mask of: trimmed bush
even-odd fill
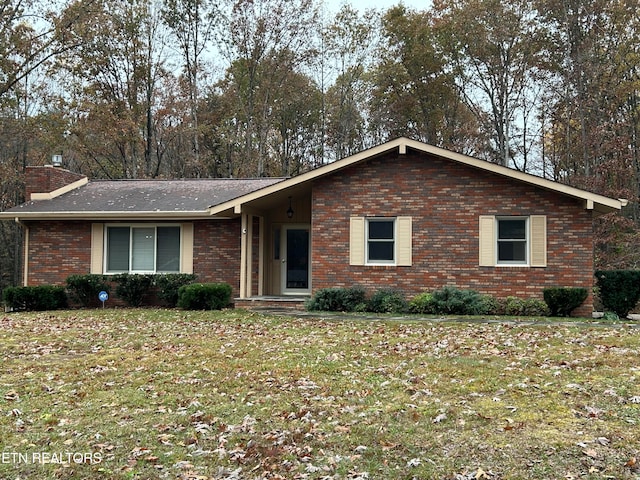
[[[154,280],[158,290],[157,294],[159,298],[165,301],[169,306],[174,307],[177,305],[180,287],[191,284],[195,281],[197,275],[191,274],[163,274],[161,275],[156,275]]]
[[[89,274],[84,275],[70,275],[66,280],[67,290],[72,300],[73,300],[81,304],[82,306],[87,307],[99,300],[98,299],[98,294],[102,291],[109,292],[110,288],[103,275]]]
[[[65,308],[68,306],[65,288],[61,286],[43,285],[41,286],[13,287],[8,287],[3,290],[3,301],[7,306],[16,310],[39,311],[53,310]]]
[[[180,308],[188,310],[218,310],[228,306],[231,301],[231,296],[232,290],[231,286],[225,283],[208,283],[206,284],[198,283],[183,286],[179,288],[177,306]]]
[[[505,315],[516,316],[548,316],[550,313],[550,309],[545,301],[535,298],[523,299],[515,297],[507,297],[503,302],[503,312]]]
[[[368,311],[376,313],[401,313],[409,311],[409,306],[402,292],[392,289],[383,289],[375,292],[368,301],[366,307]]]
[[[409,310],[411,313],[424,314],[435,314],[435,305],[432,294],[428,292],[424,292],[417,295],[409,301]]]
[[[473,290],[463,290],[447,286],[432,293],[434,308],[434,313],[438,314],[471,315],[481,315],[488,314],[489,306],[483,295]]]
[[[482,307],[478,309],[483,312],[484,315],[505,315],[505,302],[501,299],[496,298],[490,295],[482,295],[481,301],[482,303]]]
[[[573,310],[581,305],[586,299],[588,295],[587,288],[553,287],[543,289],[543,294],[544,300],[549,308],[551,316],[569,316]]]
[[[141,305],[143,301],[144,295],[148,293],[154,282],[154,275],[138,274],[132,274],[124,273],[113,276],[113,281],[117,284],[116,289],[116,295],[123,300],[130,306],[137,307]]]
[[[337,288],[339,287],[321,289],[317,290],[314,294],[305,304],[306,309],[312,311],[330,311],[351,312],[364,310],[366,305],[366,294],[364,288],[357,286],[344,288]]]
[[[626,318],[639,301],[640,297],[640,271],[624,270],[613,270],[611,271],[598,271],[595,273],[602,303],[605,311],[610,311],[615,313],[621,318]]]

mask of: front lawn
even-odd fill
[[[245,311],[101,310],[10,314],[0,317],[0,478],[15,479],[258,479],[549,479],[638,479],[640,475],[640,329],[624,327],[532,326],[385,320],[331,320],[266,316]]]

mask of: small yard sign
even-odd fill
[[[100,291],[98,297],[99,299],[102,303],[103,309],[105,305],[105,301],[108,300],[108,293],[105,291]]]

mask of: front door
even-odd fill
[[[305,294],[310,292],[310,231],[309,227],[303,226],[285,226],[282,231],[282,239],[283,249],[281,279],[282,279],[282,290],[283,294]]]

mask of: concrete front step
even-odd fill
[[[242,299],[238,298],[234,299],[235,308],[242,308],[250,310],[275,309],[300,310],[304,310],[304,304],[308,297],[270,296],[261,296]]]

